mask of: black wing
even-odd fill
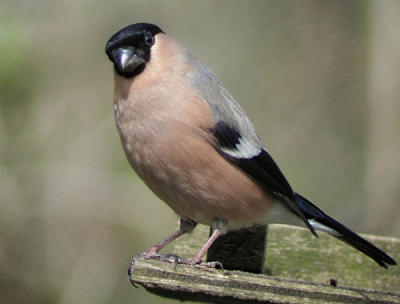
[[[302,219],[314,235],[316,235],[315,231],[308,221],[304,213],[297,204],[294,192],[287,181],[285,177],[273,159],[265,149],[261,146],[257,146],[250,141],[246,141],[239,132],[223,121],[218,121],[212,131],[219,145],[216,149],[222,156],[237,166],[241,169],[261,186],[267,193],[283,202],[288,208]]]

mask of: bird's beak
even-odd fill
[[[113,57],[113,61],[115,65],[119,72],[124,73],[131,73],[137,69],[141,64],[145,63],[145,59],[141,57],[141,56],[137,54],[134,48],[119,48],[114,52]]]

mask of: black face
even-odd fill
[[[124,77],[129,78],[134,77],[144,70],[146,64],[150,59],[150,54],[151,48],[155,41],[155,35],[163,32],[160,28],[155,25],[146,23],[137,23],[127,26],[119,31],[110,38],[106,45],[105,51],[109,58],[114,64],[115,69],[118,74]]]

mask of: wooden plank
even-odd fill
[[[206,301],[212,303],[228,303],[232,304],[247,303],[296,303],[300,304],[307,303],[381,303],[389,304],[394,303],[400,303],[400,293],[391,293],[353,288],[335,287],[327,285],[279,278],[270,276],[234,271],[212,269],[182,265],[176,265],[158,261],[138,259],[132,268],[132,281],[145,287],[148,291],[167,297],[171,297],[183,300]]]
[[[358,251],[323,232],[319,232],[319,238],[314,237],[308,230],[299,227],[284,225],[268,225],[265,261],[263,273],[283,278],[294,279],[322,283],[329,283],[330,279],[336,279],[340,286],[364,288],[386,291],[400,291],[400,266],[395,266],[385,269],[376,264],[373,260]],[[189,258],[203,245],[209,234],[209,227],[199,225],[192,235],[188,234],[176,242],[174,252],[180,256]],[[394,238],[369,235],[362,235],[370,241],[393,257],[396,261],[400,263],[400,239]]]
[[[331,278],[336,279],[340,286],[364,288],[386,291],[400,291],[400,266],[395,266],[385,269],[377,265],[374,261],[358,251],[334,238],[319,231],[319,238],[314,237],[308,230],[302,228],[284,225],[268,225],[266,261],[264,273],[285,278],[290,278],[321,283],[328,283]],[[400,263],[400,239],[367,235],[362,235],[367,239],[393,257],[396,261]]]
[[[283,225],[269,225],[267,231],[266,262],[264,266],[264,274],[260,275],[245,272],[222,270],[171,264],[154,260],[137,260],[131,269],[131,282],[142,285],[151,292],[165,296],[185,300],[207,301],[213,303],[355,303],[400,303],[400,266],[394,266],[387,270],[379,266],[373,261],[354,249],[323,233],[319,233],[320,237],[316,239],[307,229]],[[209,228],[200,224],[193,233],[184,236],[177,241],[173,252],[183,258],[189,258],[204,244],[209,234]],[[396,260],[400,262],[400,239],[365,235],[364,237],[392,255]],[[332,281],[338,283],[336,287],[328,285]]]

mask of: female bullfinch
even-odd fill
[[[316,230],[326,232],[364,253],[385,268],[396,263],[390,256],[330,217],[308,200],[294,191],[271,156],[264,147],[247,115],[212,72],[187,50],[168,36],[156,24],[138,23],[125,27],[112,36],[106,44],[106,53],[114,65],[115,76],[114,107],[115,120],[128,161],[136,172],[156,195],[170,206],[182,218],[179,230],[141,254],[145,258],[157,257],[162,248],[183,234],[192,231],[198,222],[211,226],[213,232],[209,239],[194,257],[181,262],[192,264],[200,263],[207,250],[218,237],[228,231],[257,224],[280,223],[306,226],[316,236]]]

